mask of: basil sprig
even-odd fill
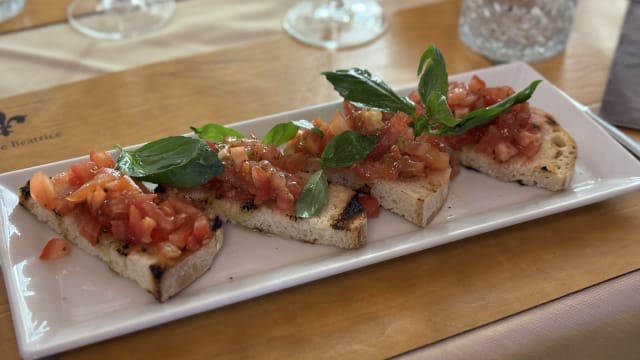
[[[195,134],[202,139],[206,139],[215,142],[219,142],[223,141],[226,137],[234,137],[240,139],[246,137],[241,133],[236,130],[222,125],[210,123],[202,126],[198,128],[190,127]]]
[[[366,157],[373,148],[377,140],[377,135],[367,135],[351,130],[347,130],[335,136],[329,141],[320,157],[321,165],[327,167],[348,167],[360,161]]]
[[[365,158],[373,148],[377,140],[377,135],[367,135],[351,130],[347,130],[335,136],[329,141],[320,157],[320,161],[322,168],[314,173],[308,180],[296,201],[296,216],[303,218],[308,218],[317,215],[324,207],[328,201],[329,186],[327,177],[325,167],[347,167],[355,164]]]
[[[223,166],[215,152],[211,150],[207,144],[201,140],[182,136],[173,136],[150,142],[135,150],[129,151],[120,148],[120,154],[116,163],[119,170],[133,178],[154,183],[177,188],[186,188],[203,184],[223,171]]]
[[[359,107],[364,107],[392,113],[399,112],[403,112],[415,117],[415,107],[413,102],[406,97],[402,97],[398,95],[381,79],[372,74],[367,70],[359,68],[352,68],[346,70],[326,71],[322,73],[333,86],[336,91],[345,99]]]
[[[272,144],[276,146],[279,146],[286,143],[296,135],[299,129],[307,129],[312,131],[321,137],[324,135],[321,129],[317,128],[310,122],[306,120],[298,120],[289,122],[277,124],[266,133],[263,139],[263,143],[267,145]]]
[[[311,218],[321,212],[328,202],[329,194],[329,189],[327,176],[324,170],[321,169],[312,174],[307,181],[304,188],[298,196],[295,205],[296,216],[300,218]]]
[[[438,48],[430,45],[421,56],[417,72],[419,77],[418,88],[420,100],[426,111],[424,114],[417,115],[414,103],[408,98],[397,95],[385,82],[363,69],[355,68],[346,70],[328,71],[322,73],[344,99],[359,107],[370,108],[392,113],[400,111],[413,118],[414,133],[418,135],[424,132],[439,135],[452,135],[461,134],[477,126],[487,124],[512,106],[529,100],[541,80],[533,81],[527,88],[494,105],[472,111],[460,119],[456,119],[447,104],[448,78],[444,57]]]
[[[501,114],[506,111],[514,105],[527,101],[531,97],[541,80],[536,80],[520,92],[514,94],[493,105],[475,110],[466,114],[452,126],[435,130],[437,134],[448,135],[456,135],[461,134],[477,126],[487,124]],[[434,116],[448,117],[455,120],[449,109],[448,105],[445,105],[449,113],[444,113],[442,104],[430,104],[430,110]]]

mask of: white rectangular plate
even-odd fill
[[[361,249],[348,251],[293,241],[249,231],[225,224],[225,245],[209,271],[183,292],[164,304],[160,304],[131,281],[118,277],[98,260],[76,249],[67,257],[53,262],[42,262],[37,259],[42,245],[55,234],[17,205],[17,190],[38,168],[51,175],[67,169],[74,159],[0,175],[0,258],[20,351],[24,358],[41,357],[124,334],[282,289],[511,225],[593,203],[640,188],[640,163],[578,109],[571,99],[545,80],[531,99],[531,103],[550,112],[577,140],[579,152],[577,166],[570,189],[557,193],[494,180],[475,172],[464,170],[453,182],[448,201],[427,230],[420,229],[398,217],[383,211],[380,217],[369,221],[368,244]],[[466,82],[474,72],[491,85],[510,85],[519,90],[542,76],[525,64],[518,63],[483,69],[450,78]],[[276,123],[299,119],[312,119],[319,115],[326,119],[342,105],[339,101],[234,124],[241,132],[262,135]],[[405,93],[416,85],[397,90]]]

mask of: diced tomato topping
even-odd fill
[[[169,242],[179,248],[182,248],[186,246],[188,240],[192,233],[192,228],[189,224],[185,224],[169,235],[168,238]]]
[[[61,258],[66,256],[70,253],[71,249],[71,244],[67,239],[56,237],[49,240],[45,245],[42,250],[39,256],[39,260],[52,260]]]
[[[350,128],[346,118],[340,113],[336,111],[332,117],[329,122],[328,125],[329,130],[332,134],[337,135],[345,131],[350,130]]]
[[[270,176],[265,170],[258,166],[254,166],[251,170],[253,184],[255,197],[254,202],[257,205],[261,204],[267,201],[271,198],[271,183]]]
[[[196,218],[193,228],[193,233],[196,238],[202,241],[212,236],[212,232],[210,224],[208,220],[204,215],[201,215]]]
[[[37,172],[33,174],[29,182],[30,186],[30,193],[34,200],[43,207],[48,210],[55,210],[55,192],[54,185],[50,178],[41,171],[37,171]]]
[[[537,129],[532,128],[530,123],[531,113],[528,103],[521,103],[510,108],[488,124],[476,127],[460,135],[445,137],[446,144],[457,151],[469,145],[476,151],[491,156],[497,161],[504,162],[520,154],[526,157],[533,157],[538,152],[541,134]],[[461,117],[471,111],[492,105],[516,93],[510,86],[487,87],[484,81],[474,75],[469,82],[468,86],[461,82],[453,82],[449,83],[448,101],[450,108],[456,117]]]
[[[407,118],[408,116],[402,113],[396,113],[384,126],[380,132],[378,139],[374,147],[369,153],[367,157],[367,160],[375,161],[381,159],[388,151],[391,146],[395,144],[397,140],[407,126]]]
[[[236,200],[244,203],[257,205],[270,204],[278,209],[291,213],[294,207],[296,197],[303,188],[305,176],[296,175],[307,165],[307,157],[304,152],[291,152],[284,154],[273,145],[266,145],[255,139],[230,139],[217,145],[219,157],[225,167],[224,172],[210,181],[207,185],[208,188],[214,190],[219,196]],[[320,151],[324,145],[322,138],[316,134],[311,134],[293,146],[304,148],[312,142]],[[242,167],[235,167],[235,159],[240,157],[244,158]],[[243,155],[236,153],[242,151]],[[326,127],[326,125],[317,124]]]
[[[358,201],[363,207],[368,218],[375,218],[379,216],[380,210],[380,205],[378,199],[374,196],[362,194],[358,196]]]
[[[114,168],[116,164],[114,160],[105,152],[97,151],[91,151],[89,157],[91,162],[95,163],[98,168]]]
[[[106,152],[91,152],[89,161],[72,164],[69,171],[50,178],[40,171],[32,176],[30,190],[33,197],[41,206],[65,216],[72,216],[78,227],[79,233],[95,246],[101,233],[111,233],[116,239],[134,244],[162,244],[171,241],[173,245],[159,247],[171,249],[172,256],[183,249],[194,250],[200,247],[212,234],[208,220],[203,213],[190,199],[176,191],[169,191],[160,198],[157,194],[150,192],[129,177],[115,170],[115,163]]]
[[[230,148],[230,152],[232,159],[233,157],[234,164],[236,171],[240,170],[242,168],[244,161],[248,161],[248,157],[246,151],[243,147],[239,146],[240,147],[234,147]]]
[[[86,211],[81,208],[77,209],[72,213],[75,221],[78,227],[79,234],[88,240],[92,245],[96,245],[99,236],[101,232],[101,225],[99,219],[95,217],[88,211]]]
[[[82,162],[73,164],[70,167],[71,173],[71,177],[69,181],[71,185],[79,185],[85,183],[94,178],[97,167],[95,163],[91,161],[86,162]]]

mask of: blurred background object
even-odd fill
[[[331,49],[335,49],[355,46],[367,43],[375,39],[385,31],[387,24],[383,9],[377,0],[302,0],[288,10],[283,23],[284,30],[298,40],[310,45]]]
[[[603,97],[600,114],[612,124],[629,128],[640,130],[640,88],[638,84],[640,80],[640,0],[634,0],[629,2],[625,18],[610,71],[608,80]]]
[[[137,36],[156,30],[164,26],[170,19],[175,11],[175,0],[75,0],[67,7],[67,14],[69,22],[74,28],[82,33],[96,38],[107,39],[119,39]]]
[[[26,0],[0,0],[0,21],[7,20],[17,15],[23,8]]]
[[[544,60],[552,57],[564,50],[570,33],[576,6],[576,0],[462,0],[459,21],[459,35],[463,43],[476,52],[497,63],[516,61],[523,61],[530,62]]]

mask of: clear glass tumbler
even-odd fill
[[[550,58],[560,53],[565,49],[572,25],[575,12],[576,0],[462,0],[458,28],[460,37],[463,43],[476,52],[497,63],[516,61],[536,62]]]
[[[23,8],[25,4],[26,0],[0,0],[0,21],[8,20],[17,15]]]

